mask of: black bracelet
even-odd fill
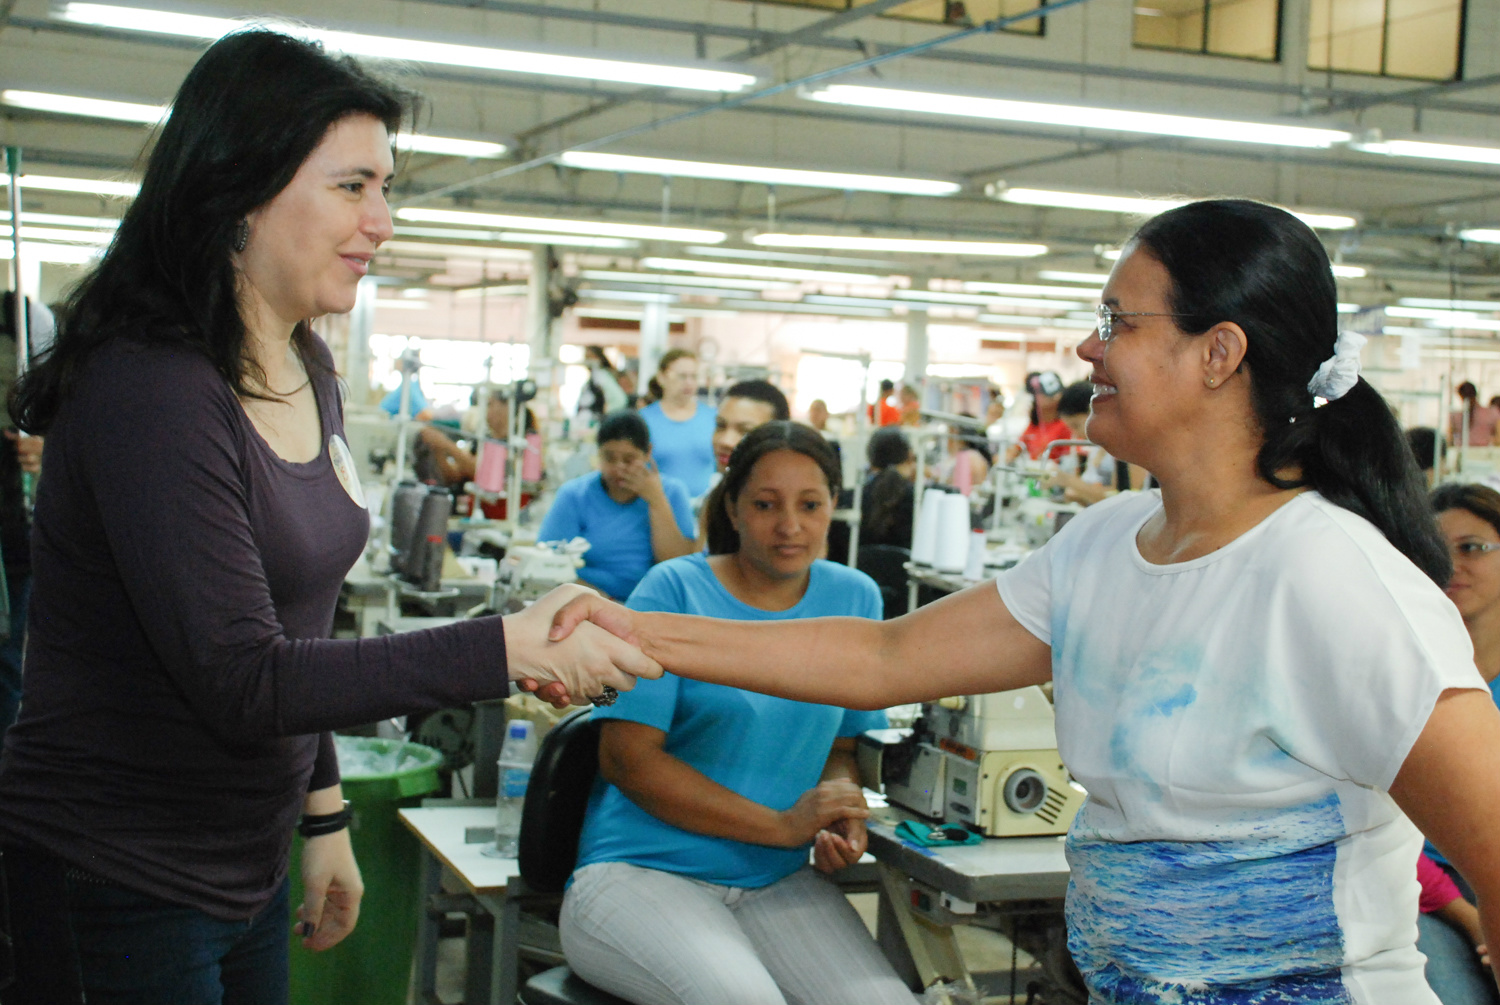
[[[321,815],[303,815],[297,829],[299,833],[305,840],[338,832],[348,827],[352,818],[351,803],[345,799],[342,809],[334,813]]]

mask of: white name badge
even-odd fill
[[[353,502],[361,508],[368,508],[367,503],[352,454],[342,437],[334,435],[329,440],[329,453],[333,468],[342,486]]]

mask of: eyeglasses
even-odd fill
[[[1500,543],[1493,543],[1474,540],[1466,540],[1450,545],[1450,553],[1453,558],[1476,558],[1494,551],[1500,551]]]
[[[1101,304],[1096,308],[1097,330],[1100,342],[1110,342],[1115,336],[1114,325],[1115,319],[1125,317],[1184,317],[1189,315],[1160,312],[1127,312],[1117,311],[1106,305]]]

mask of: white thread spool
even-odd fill
[[[970,527],[970,507],[968,498],[957,494],[944,494],[938,512],[938,526],[935,558],[933,564],[938,572],[959,573],[964,569],[969,547]]]
[[[939,513],[942,498],[948,494],[935,488],[928,488],[923,493],[921,507],[913,540],[911,557],[914,564],[932,566],[936,553]]]
[[[984,530],[975,530],[970,533],[969,538],[967,556],[963,576],[965,580],[978,582],[984,578],[986,551],[986,536]]]

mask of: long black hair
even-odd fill
[[[326,54],[319,45],[263,28],[230,33],[210,47],[184,79],[147,161],[141,187],[98,266],[70,294],[61,309],[56,340],[14,390],[10,406],[16,424],[31,433],[45,433],[91,352],[115,337],[183,346],[205,354],[239,396],[265,397],[253,388],[263,377],[244,349],[247,333],[237,297],[237,273],[230,256],[244,217],[280,193],[333,125],[351,114],[368,114],[382,121],[393,134],[418,105],[415,96],[367,73],[351,58]],[[304,320],[294,332],[294,343],[311,373],[316,364],[310,328]]]
[[[1264,438],[1255,462],[1260,477],[1279,488],[1311,487],[1332,502],[1371,521],[1391,543],[1441,586],[1451,575],[1451,560],[1436,527],[1422,477],[1402,430],[1382,396],[1362,378],[1343,396],[1318,408],[1307,386],[1322,362],[1333,356],[1338,333],[1336,287],[1324,246],[1308,226],[1280,208],[1247,200],[1209,200],[1191,203],[1159,215],[1143,225],[1132,240],[1164,266],[1172,281],[1169,303],[1183,333],[1202,334],[1220,322],[1232,322],[1243,328],[1249,342],[1242,366],[1249,373],[1252,404]],[[1297,479],[1282,478],[1279,472],[1294,468],[1301,472]]]
[[[837,496],[842,476],[840,464],[827,440],[810,426],[784,420],[775,420],[757,427],[745,436],[732,453],[722,480],[710,493],[704,504],[708,551],[712,555],[736,553],[740,546],[740,538],[728,515],[726,505],[737,501],[758,461],[767,454],[786,449],[805,455],[817,463],[825,477],[831,496]]]

